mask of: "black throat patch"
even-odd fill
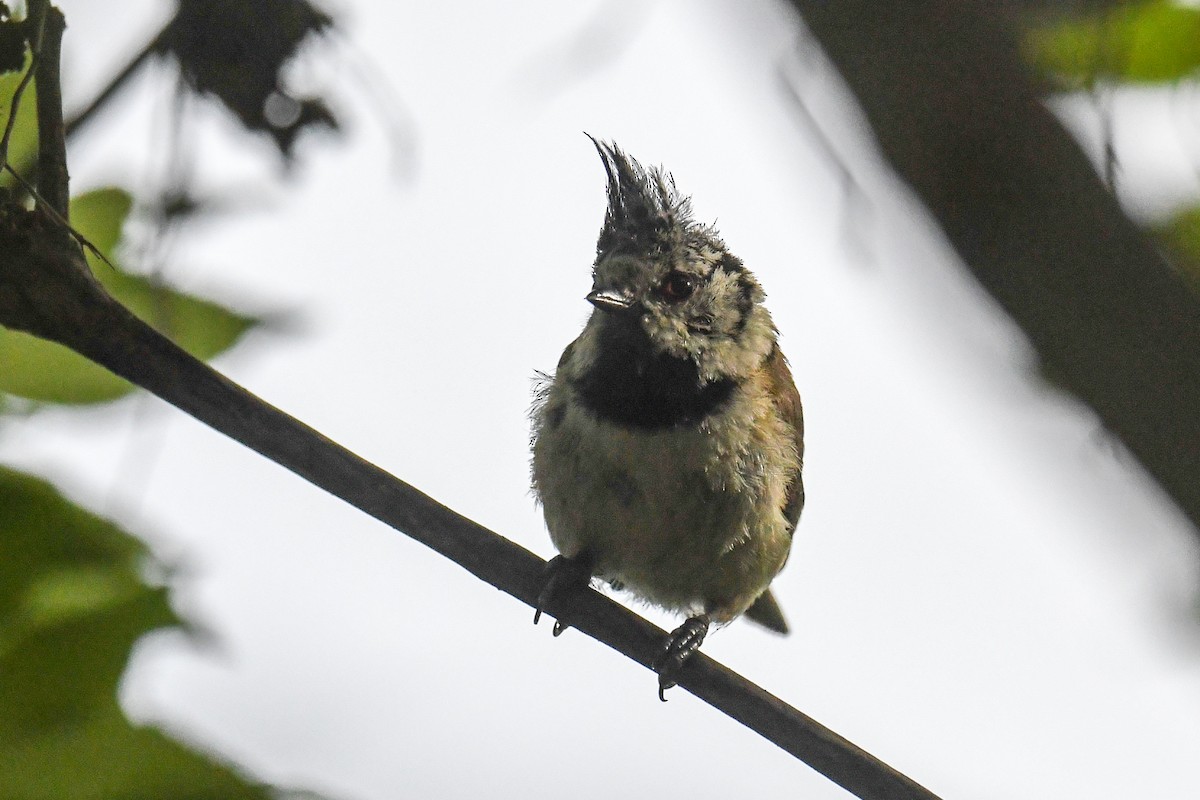
[[[729,399],[737,384],[731,378],[709,383],[701,383],[698,369],[693,361],[655,352],[648,337],[635,320],[605,317],[601,332],[600,356],[589,371],[573,381],[573,386],[584,405],[599,418],[621,425],[645,429],[661,429],[697,423],[723,406]]]

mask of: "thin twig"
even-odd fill
[[[62,108],[60,69],[61,42],[65,27],[65,18],[59,9],[51,7],[44,10],[39,47],[35,50],[36,58],[38,136],[38,186],[42,202],[48,203],[59,216],[69,221],[69,187]],[[38,0],[39,5],[48,5],[48,0]]]
[[[2,139],[0,139],[0,168],[8,165],[8,152],[11,136],[14,130],[21,98],[27,86],[33,78],[36,55],[34,55],[25,73],[14,91],[13,97],[10,104],[9,117],[6,124]]]
[[[0,148],[0,169],[5,170],[32,196],[38,205],[67,231],[78,244],[89,251],[115,271],[115,266],[97,247],[69,224],[69,186],[62,110],[60,69],[62,37],[65,29],[65,19],[60,10],[51,6],[47,0],[31,0],[30,12],[36,23],[31,41],[31,64],[14,94],[9,119]],[[7,150],[21,95],[29,81],[35,74],[38,82],[37,117],[39,143],[38,156],[38,172],[42,189],[35,188],[7,162]]]
[[[4,168],[39,204],[55,222],[59,223],[79,245],[91,253],[116,272],[116,266],[95,245],[71,225],[67,219],[60,215],[52,205],[38,193],[37,189],[17,172],[11,165],[5,163]]]
[[[2,138],[0,138],[0,168],[7,166],[10,141],[15,125],[22,95],[33,78],[38,61],[43,34],[48,3],[44,0],[36,1],[31,3],[31,16],[26,22],[33,21],[34,34],[31,43],[31,57],[25,73],[15,89],[10,105],[9,115]]]
[[[86,107],[74,115],[65,125],[65,136],[71,138],[90,121],[116,94],[148,59],[162,49],[163,32],[159,32],[100,92]]]

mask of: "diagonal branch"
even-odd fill
[[[46,190],[55,200],[30,212],[11,202],[0,204],[0,325],[63,344],[338,497],[444,555],[488,583],[532,607],[537,601],[545,563],[537,556],[446,507],[240,387],[160,335],[109,296],[90,273],[76,240],[50,211],[66,201],[66,177],[60,109],[47,110],[39,102],[39,121],[55,123],[58,133],[41,157],[64,167]],[[810,765],[864,800],[938,800],[933,794],[843,738],[703,654],[696,654],[682,668],[678,684]],[[666,633],[597,592],[589,590],[551,601],[547,610],[556,616],[569,615],[573,626],[649,668]],[[56,68],[38,72],[39,92],[57,98],[57,88],[41,83],[58,80]]]
[[[248,447],[461,565],[475,576],[532,607],[542,586],[544,560],[446,507],[240,387],[179,348],[116,302],[92,279],[77,245],[50,217],[8,206],[0,215],[0,309],[0,324],[64,344]],[[865,800],[937,800],[933,794],[822,725],[701,653],[688,660],[677,683]],[[596,591],[555,599],[546,610],[556,616],[569,616],[572,626],[648,668],[659,652],[665,632]]]

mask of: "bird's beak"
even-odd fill
[[[600,310],[616,313],[628,312],[638,306],[637,301],[630,292],[614,289],[593,290],[586,296],[587,300]]]

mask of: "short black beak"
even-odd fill
[[[637,300],[629,293],[624,291],[612,289],[593,290],[585,298],[600,310],[616,313],[627,312],[637,307]]]

